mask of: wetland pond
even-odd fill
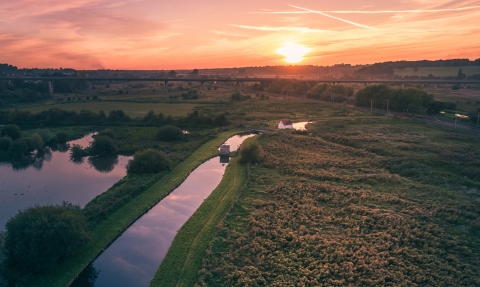
[[[6,222],[20,210],[36,205],[50,205],[61,204],[64,200],[83,207],[96,196],[104,192],[126,175],[126,165],[131,158],[124,156],[101,158],[92,157],[84,158],[82,162],[72,163],[67,145],[59,150],[54,151],[47,149],[33,157],[29,164],[19,165],[8,163],[0,163],[0,231],[4,229]],[[92,133],[78,140],[72,141],[68,145],[78,144],[85,148],[92,140]]]
[[[217,156],[199,166],[188,176],[184,182],[133,224],[116,240],[72,283],[71,287],[102,287],[112,286],[121,287],[126,286],[148,287],[157,270],[165,256],[177,232],[203,202],[213,191],[221,181],[227,165],[221,162],[220,157]],[[241,143],[246,139],[255,135],[233,136],[224,143],[231,146],[231,151],[236,151]],[[91,278],[96,278],[93,286]]]

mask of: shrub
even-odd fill
[[[87,154],[83,148],[79,145],[78,144],[74,144],[71,149],[70,152],[70,158],[75,161],[85,156],[87,156]]]
[[[170,125],[166,125],[159,129],[156,135],[156,139],[162,141],[175,141],[183,139],[184,133],[183,135],[183,131],[179,128],[175,126]]]
[[[90,152],[93,155],[104,156],[113,155],[117,154],[118,150],[118,147],[112,138],[105,136],[96,136],[93,141],[91,145]]]
[[[9,151],[9,150],[11,146],[13,141],[8,137],[4,136],[5,137],[0,137],[0,151],[6,152]]]
[[[10,137],[13,141],[14,141],[21,137],[22,136],[21,129],[16,125],[7,125],[3,127],[0,134],[1,137],[6,136]]]
[[[165,154],[161,151],[153,149],[146,149],[146,150],[134,153],[134,157],[127,165],[127,170],[128,174],[142,174],[157,173],[161,171],[170,169],[171,163]]]
[[[213,124],[217,126],[225,126],[229,124],[229,122],[227,117],[225,113],[221,113],[216,116],[213,121]]]
[[[69,135],[67,133],[63,132],[58,132],[56,136],[58,144],[59,143],[66,143],[69,139]]]
[[[104,130],[98,133],[97,136],[104,136],[108,137],[112,139],[116,139],[116,135],[115,132],[109,129],[105,129],[107,130]]]
[[[263,157],[263,150],[259,143],[255,140],[248,140],[241,145],[240,150],[240,162],[245,163],[257,163],[262,161]]]
[[[6,227],[6,234],[4,249],[6,257],[6,263],[8,268],[17,272],[25,274],[32,273],[37,273],[51,270],[59,266],[61,262],[68,258],[87,243],[89,239],[86,221],[81,214],[80,207],[65,203],[60,206],[37,206],[21,211],[7,222]]]

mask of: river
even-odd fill
[[[201,165],[192,172],[183,183],[132,225],[87,268],[70,287],[108,287],[112,286],[121,287],[133,286],[140,287],[147,287],[165,256],[177,232],[182,226],[219,184],[224,174],[227,164],[220,161],[220,157],[215,157]],[[255,135],[245,135],[243,136],[235,136],[227,140],[225,144],[229,144],[234,152],[244,140]],[[93,283],[89,278],[96,278]]]

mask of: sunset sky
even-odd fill
[[[79,69],[181,69],[277,65],[288,64],[279,52],[286,46],[301,47],[306,54],[298,64],[329,65],[340,63],[362,64],[385,61],[460,58],[480,59],[480,1],[409,0],[329,1],[298,0],[294,1],[250,0],[235,1],[203,0],[164,1],[150,0],[113,1],[109,0],[16,0],[12,1],[0,1],[0,63],[8,63],[23,68],[69,67]]]

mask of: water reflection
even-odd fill
[[[93,264],[94,268],[101,271],[95,283],[95,287],[112,286],[120,287],[135,286],[148,286],[162,260],[165,256],[177,232],[181,227],[216,187],[222,179],[226,166],[219,163],[218,157],[206,162],[193,171],[184,182],[169,195],[127,229],[105,252],[101,254]]]
[[[95,282],[99,274],[99,270],[98,272],[90,263],[84,270],[76,279],[70,286],[71,287],[95,287]]]
[[[307,122],[303,122],[293,123],[293,128],[296,130],[304,131],[307,130],[305,126],[310,123],[314,123],[310,121],[305,121]]]
[[[45,148],[29,156],[9,162],[0,163],[0,231],[4,229],[5,224],[11,216],[15,215],[18,211],[34,205],[60,204],[66,201],[83,206],[95,197],[109,188],[116,182],[126,175],[125,166],[131,158],[123,156],[100,159],[94,158],[82,159],[74,164],[70,160],[70,156],[67,145],[63,145],[52,148]],[[83,141],[83,145],[91,139],[91,135],[87,135],[87,139],[78,140],[73,142]]]
[[[220,163],[225,164],[225,163],[229,163],[230,157],[228,156],[219,156],[220,162]]]
[[[111,245],[96,259],[93,265],[100,273],[95,283],[95,287],[114,286],[118,287],[137,286],[148,286],[155,273],[165,256],[177,232],[181,227],[218,185],[223,177],[229,157],[216,157],[206,162],[193,171],[182,184],[131,226]],[[255,135],[247,135],[235,136],[224,142],[230,146],[234,152],[244,140]]]
[[[230,138],[223,144],[228,145],[230,145],[230,152],[237,151],[240,146],[242,142],[248,138],[255,136],[255,134],[245,134],[243,135],[237,135]]]
[[[112,156],[104,157],[94,156],[88,158],[88,162],[92,168],[93,167],[96,170],[102,173],[108,173],[112,171],[118,163],[118,156]]]

